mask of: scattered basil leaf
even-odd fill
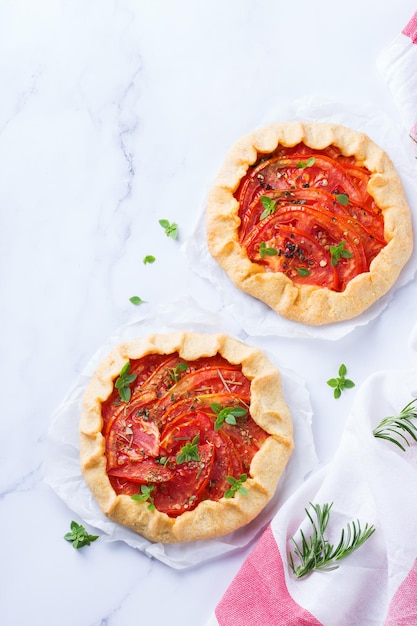
[[[296,163],[296,167],[300,169],[305,169],[305,168],[313,166],[315,162],[315,158],[313,157],[309,157],[306,161],[302,160]]]
[[[339,376],[335,378],[332,378],[327,381],[327,384],[334,389],[334,398],[338,399],[341,395],[343,390],[346,389],[352,388],[356,385],[352,380],[345,378],[347,371],[346,365],[342,364],[339,368],[338,372]]]
[[[142,300],[139,296],[133,296],[129,299],[131,303],[135,305],[139,305],[146,302],[147,301]]]
[[[148,510],[154,510],[155,508],[154,500],[152,496],[152,492],[155,486],[154,484],[149,485],[141,484],[141,493],[132,495],[130,499],[137,501],[144,502],[148,501],[149,502],[148,506]]]
[[[186,462],[193,461],[200,461],[200,456],[198,450],[199,437],[200,436],[196,435],[191,442],[187,442],[181,449],[179,453],[176,458],[176,464],[182,464]]]
[[[131,395],[131,391],[130,386],[137,376],[136,374],[130,374],[130,361],[127,361],[121,370],[119,376],[115,382],[115,387],[119,392],[119,396],[122,401],[126,403],[130,401]]]
[[[156,258],[152,255],[146,255],[143,260],[143,263],[146,264],[151,264],[155,262]]]
[[[90,544],[95,541],[99,538],[99,536],[95,536],[88,533],[84,527],[84,526],[72,520],[70,526],[71,532],[65,533],[64,538],[65,540],[72,543],[73,548],[78,549]]]
[[[231,486],[225,491],[224,496],[226,498],[233,498],[237,492],[243,495],[247,495],[248,493],[247,489],[242,484],[247,481],[247,475],[242,473],[238,479],[236,479],[232,476],[226,476],[227,483]]]
[[[343,193],[339,194],[336,194],[335,198],[341,205],[346,206],[349,204],[349,199],[347,194]]]
[[[160,219],[159,223],[164,230],[166,235],[171,238],[176,239],[178,238],[178,225],[174,222],[170,223],[169,221],[165,219]]]
[[[249,412],[245,408],[238,406],[224,407],[218,403],[211,403],[210,407],[215,414],[216,418],[214,426],[215,430],[220,430],[224,422],[230,425],[236,425],[236,418],[245,416]]]
[[[271,247],[267,247],[265,242],[263,240],[260,244],[259,249],[260,258],[262,259],[266,256],[274,256],[278,254],[277,250],[275,248]]]
[[[178,382],[179,378],[179,372],[186,371],[189,367],[187,363],[183,362],[179,362],[176,366],[175,368],[168,368],[168,371],[171,377],[174,382]]]
[[[331,257],[331,266],[335,267],[341,258],[350,258],[354,255],[350,251],[345,248],[345,242],[343,239],[340,243],[335,246],[330,245],[329,249]]]
[[[260,196],[260,201],[264,209],[260,216],[260,220],[262,220],[276,211],[276,201],[272,199],[268,196],[262,195],[264,196]]]
[[[311,275],[311,271],[309,269],[302,267],[297,267],[296,269],[299,275],[302,276],[307,276]]]

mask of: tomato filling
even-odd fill
[[[240,244],[246,251],[250,260],[265,267],[266,271],[282,272],[294,282],[326,287],[335,291],[343,291],[350,280],[359,274],[368,271],[372,261],[386,244],[384,237],[384,222],[382,212],[366,189],[371,175],[367,169],[356,164],[354,157],[345,157],[334,145],[321,150],[311,149],[302,143],[290,148],[280,146],[271,154],[259,154],[257,160],[242,180],[235,194],[239,204],[240,225],[238,234]]]
[[[118,379],[110,396],[102,405],[103,429],[108,476],[116,493],[129,495],[148,502],[148,507],[157,509],[173,517],[193,509],[204,499],[219,500],[229,487],[228,478],[238,479],[244,474],[249,475],[252,458],[269,435],[257,425],[250,415],[250,381],[243,374],[240,366],[232,364],[219,355],[186,362],[175,353],[170,355],[148,355],[129,363],[129,398],[123,400]]]

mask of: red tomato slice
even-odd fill
[[[263,169],[257,175],[262,174],[264,178],[263,181],[266,186],[270,185],[274,189],[290,190],[297,188],[301,188],[306,185],[311,186],[323,185],[323,180],[327,180],[326,189],[331,193],[346,193],[352,200],[360,202],[363,200],[362,194],[353,183],[341,164],[329,157],[315,154],[307,155],[303,155],[303,161],[314,156],[314,165],[304,168],[296,167],[301,162],[298,156],[292,156],[288,158],[280,157],[273,158],[265,163]]]
[[[247,408],[250,402],[250,395],[244,396],[239,394],[223,392],[224,393],[206,394],[196,395],[189,398],[174,401],[165,407],[163,416],[159,422],[161,428],[164,428],[175,419],[191,411],[203,411],[210,410],[210,404],[215,402],[224,406],[238,405]]]
[[[221,430],[217,432],[223,441],[223,445],[215,448],[215,457],[209,480],[204,490],[201,494],[201,500],[205,499],[218,500],[223,497],[226,490],[229,486],[227,480],[227,476],[232,476],[237,479],[243,472],[243,465],[239,456],[230,438]]]
[[[210,407],[214,402],[222,407],[241,406],[250,409],[250,382],[243,374],[240,367],[229,363],[221,356],[203,358],[190,362],[175,382],[171,374],[180,358],[176,354],[167,356],[151,355],[131,362],[131,372],[138,372],[141,384],[136,387],[128,403],[121,402],[114,394],[103,404],[104,425],[102,431],[106,441],[107,474],[115,492],[130,495],[138,494],[138,484],[153,485],[152,498],[157,509],[173,517],[196,507],[202,499],[220,499],[228,487],[227,476],[237,477],[249,468],[251,460],[260,444],[268,435],[257,426],[249,414],[237,418],[237,425],[222,424],[221,429],[215,430],[216,412]],[[193,457],[196,453],[197,446],[198,458]]]
[[[229,367],[209,367],[186,374],[179,382],[174,385],[163,395],[159,399],[153,406],[152,417],[162,424],[167,421],[166,415],[173,403],[202,395],[225,391],[229,393],[237,393],[249,394],[250,390],[250,382],[243,374],[241,370],[229,365]]]
[[[294,282],[314,284],[341,291],[353,277],[360,273],[368,271],[370,263],[385,245],[383,216],[367,189],[370,173],[367,169],[356,164],[354,157],[345,157],[332,145],[322,151],[311,149],[302,143],[292,148],[278,147],[274,154],[260,155],[258,161],[242,181],[235,195],[239,202],[239,241],[246,249],[251,260],[267,267],[269,271],[284,271]],[[288,243],[291,249],[291,241],[284,239],[289,233],[282,230],[282,226],[293,227],[292,238],[299,236],[307,239],[310,256],[308,265],[299,265],[300,257],[294,261],[285,247]],[[330,261],[329,245],[338,245],[345,240],[346,247],[353,255],[351,259],[340,258],[334,277],[334,272],[321,269]],[[269,216],[260,217],[266,212],[260,196],[267,196],[275,203]],[[275,248],[284,258],[263,253],[261,258],[260,243],[267,248]],[[297,242],[298,250],[303,247]]]
[[[199,411],[180,416],[167,425],[162,434],[161,447],[171,454],[179,452],[186,441],[191,441],[198,434],[201,442],[209,444],[213,451],[213,461],[208,482],[205,489],[203,497],[215,500],[221,498],[227,488],[226,476],[238,477],[243,471],[242,461],[235,447],[234,442],[225,431],[224,427],[218,431],[214,430],[215,415]],[[257,448],[248,449],[248,455],[252,458]],[[237,431],[236,438],[240,436]],[[230,425],[230,429],[235,428]]]
[[[106,435],[106,452],[108,467],[111,468],[118,467],[121,461],[131,460],[136,462],[147,456],[156,457],[159,453],[159,439],[160,435],[157,427],[153,422],[147,421],[134,415],[126,418],[124,414],[118,413],[118,417],[112,421]]]
[[[347,218],[341,216],[337,217],[322,213],[317,209],[304,205],[290,205],[262,220],[244,243],[249,257],[256,262],[261,262],[276,271],[281,271],[290,277],[293,282],[313,284],[340,291],[344,289],[348,281],[358,274],[368,270],[365,253],[361,242],[352,228]],[[329,247],[339,245],[342,241],[346,241],[346,248],[352,254],[352,258],[340,260],[336,267],[332,266]],[[276,256],[266,256],[261,260],[259,246],[263,240],[267,247],[274,248],[279,252]],[[307,276],[300,274],[300,267],[311,272]]]
[[[177,516],[196,507],[201,500],[200,496],[202,492],[209,480],[214,460],[214,450],[212,445],[208,444],[201,444],[198,449],[200,460],[196,461],[191,461],[178,465],[174,476],[172,479],[162,484],[155,485],[155,489],[152,493],[154,500],[155,507],[160,511],[165,513],[173,517]]]
[[[122,478],[130,482],[137,484],[149,484],[166,482],[172,479],[175,475],[173,470],[159,463],[154,459],[145,458],[141,461],[134,463],[129,463],[116,467],[107,470],[108,474],[113,477]]]
[[[255,453],[257,452],[269,435],[255,423],[253,419],[242,418],[238,420],[237,426],[233,426],[225,423],[222,428],[223,433],[231,440],[238,456],[243,467],[243,472],[249,473],[250,464]]]

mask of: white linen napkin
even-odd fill
[[[406,446],[404,451],[389,441],[374,437],[373,431],[383,418],[399,414],[403,407],[417,396],[417,370],[413,368],[405,371],[385,371],[373,374],[358,391],[339,447],[332,461],[309,478],[283,505],[271,522],[219,603],[210,622],[210,626],[252,626],[260,624],[271,626],[298,624],[332,626],[393,626],[417,624],[417,603],[415,597],[417,572],[417,444]],[[337,544],[342,530],[353,521],[360,520],[362,530],[367,523],[375,527],[375,531],[365,543],[338,564],[338,569],[328,572],[315,571],[305,578],[295,579],[288,564],[289,550],[293,551],[292,536],[300,545],[300,527],[308,540],[312,529],[305,512],[306,507],[312,514],[310,504],[332,504],[328,529],[325,534],[331,543]]]
[[[417,11],[399,35],[382,51],[377,60],[377,65],[391,92],[394,100],[401,114],[404,125],[410,136],[416,144],[416,156],[417,154]]]

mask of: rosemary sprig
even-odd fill
[[[293,536],[291,540],[294,546],[294,555],[289,552],[289,565],[294,577],[299,578],[309,575],[314,571],[331,571],[338,568],[337,562],[345,558],[362,545],[375,531],[374,526],[366,524],[362,531],[359,520],[348,523],[347,528],[342,530],[339,542],[336,547],[327,540],[324,535],[329,522],[331,508],[334,503],[321,505],[309,503],[316,514],[316,522],[307,508],[305,511],[313,527],[312,534],[308,539],[301,529],[301,546],[297,544]],[[294,556],[298,558],[299,564],[295,565]]]
[[[407,451],[401,442],[401,439],[409,447],[411,444],[407,436],[411,437],[414,441],[417,441],[417,422],[410,421],[417,418],[417,405],[416,407],[417,397],[405,406],[397,416],[390,416],[383,419],[373,431],[375,437],[387,440],[396,445],[404,451]]]

